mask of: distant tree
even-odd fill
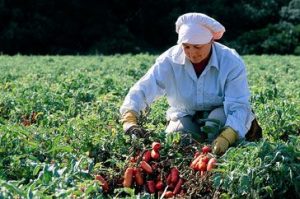
[[[282,18],[284,20],[292,23],[295,24],[295,25],[300,23],[300,0],[292,0],[288,5],[281,8],[280,15]]]
[[[148,0],[61,0],[0,0],[0,52],[12,54],[20,53],[25,54],[55,54],[100,53],[104,54],[149,52],[159,53],[176,43],[175,22],[179,15],[189,12],[202,12],[220,21],[226,27],[226,33],[220,42],[227,44],[245,54],[252,53],[292,53],[294,46],[299,46],[298,28],[292,27],[300,23],[299,0],[200,0],[196,1],[188,0],[162,0],[158,1]],[[276,52],[275,46],[280,45],[287,46]]]

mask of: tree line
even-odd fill
[[[148,0],[32,0],[0,0],[0,53],[5,54],[95,54],[138,53],[142,52],[159,53],[176,43],[177,37],[175,30],[175,20],[182,14],[189,12],[199,12],[204,13],[220,21],[226,27],[226,32],[221,42],[235,49],[242,54],[300,54],[300,0],[193,0],[162,0],[158,1]]]

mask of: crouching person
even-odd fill
[[[178,35],[177,45],[175,45],[159,56],[154,64],[142,78],[131,88],[124,101],[120,109],[124,131],[128,134],[134,134],[139,137],[143,137],[145,132],[137,123],[140,112],[153,102],[160,96],[166,96],[168,103],[170,107],[167,111],[167,117],[169,124],[166,129],[166,133],[170,133],[179,131],[186,134],[191,134],[202,137],[200,129],[202,124],[199,119],[207,119],[205,125],[209,126],[214,124],[210,120],[216,119],[222,127],[220,133],[213,140],[213,151],[217,154],[222,154],[239,139],[247,136],[251,130],[255,129],[255,135],[259,129],[261,138],[261,130],[259,126],[253,128],[253,124],[257,125],[249,100],[250,96],[245,65],[243,61],[236,51],[227,47],[216,41],[222,37],[225,30],[224,26],[214,19],[204,14],[198,13],[188,13],[179,17],[176,22],[176,31]]]

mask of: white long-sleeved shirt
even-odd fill
[[[158,57],[155,63],[141,79],[131,88],[124,101],[119,113],[123,114],[129,110],[139,113],[159,97],[165,95],[170,106],[167,112],[167,120],[176,120],[187,115],[194,115],[196,111],[207,110],[212,110],[217,107],[223,106],[226,117],[226,121],[225,126],[229,126],[238,132],[240,137],[245,137],[245,135],[250,128],[254,115],[251,110],[251,106],[249,101],[250,95],[247,80],[246,68],[244,63],[236,51],[214,41],[212,48],[212,53],[209,62],[198,79],[192,64],[183,52],[181,45],[174,46]]]

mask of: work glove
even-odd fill
[[[225,153],[225,152],[229,147],[230,146],[236,142],[237,139],[238,141],[238,134],[230,127],[226,127],[220,134],[213,142],[212,144],[213,146],[213,153],[217,154],[217,155]]]
[[[121,121],[123,124],[123,129],[127,135],[134,135],[139,138],[144,137],[146,132],[145,130],[140,127],[137,123],[137,114],[133,111],[127,111],[122,117]]]

